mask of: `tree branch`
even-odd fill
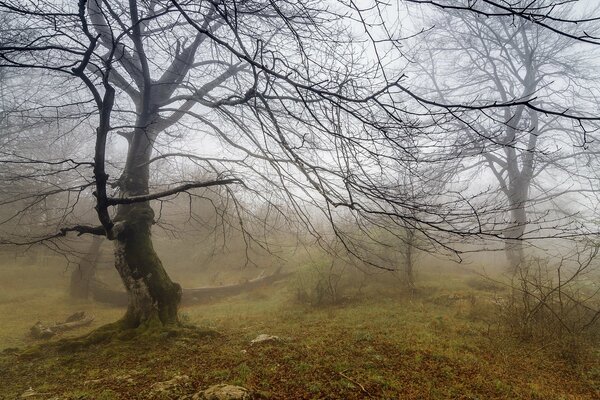
[[[190,183],[178,186],[171,189],[160,192],[123,198],[108,198],[107,201],[110,206],[125,204],[132,204],[154,200],[187,191],[191,189],[215,186],[220,186],[232,184],[243,184],[243,180],[236,178],[229,179],[226,179],[210,181]]]

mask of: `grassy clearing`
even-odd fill
[[[315,308],[296,303],[293,284],[287,282],[220,302],[183,308],[182,315],[187,322],[216,331],[219,335],[162,335],[103,343],[73,352],[59,351],[56,347],[30,348],[24,352],[5,351],[0,357],[0,398],[14,399],[30,387],[45,394],[43,398],[72,399],[178,399],[214,384],[223,383],[242,385],[269,399],[449,399],[600,399],[600,349],[589,348],[576,364],[565,362],[550,346],[525,344],[490,328],[488,299],[495,288],[476,284],[469,275],[452,275],[440,280],[438,274],[420,276],[423,288],[417,297],[409,298],[384,285],[371,285],[361,296],[336,306]],[[66,277],[49,270],[25,282],[3,288],[0,304],[0,349],[33,344],[26,336],[28,328],[39,319],[61,319],[73,311],[84,309],[97,315],[94,327],[116,320],[123,311],[87,302],[73,304],[65,297]],[[183,375],[190,377],[166,392],[154,392],[151,385]],[[251,346],[248,341],[262,333],[280,336],[284,341]],[[19,273],[14,271],[8,275],[13,283],[20,281]],[[51,290],[45,289],[49,281],[53,283]],[[71,335],[85,334],[83,329]]]

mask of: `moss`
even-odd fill
[[[20,350],[16,347],[9,347],[2,350],[2,354],[8,355],[9,354],[18,354]]]
[[[22,350],[18,353],[17,354],[21,359],[25,360],[29,360],[34,359],[40,357],[44,355],[44,351],[43,347],[39,345],[34,345],[36,346],[31,346],[26,348]]]
[[[117,257],[117,268],[130,295],[134,297],[130,304],[124,320],[127,326],[131,328],[141,327],[142,332],[156,325],[166,325],[178,323],[177,312],[181,299],[181,288],[178,284],[171,281],[154,249],[151,236],[151,229],[154,213],[147,203],[123,206],[119,210],[118,218],[120,226],[116,240],[117,252],[122,257]]]

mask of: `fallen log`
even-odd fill
[[[35,325],[30,328],[31,335],[35,338],[40,339],[46,339],[54,336],[59,333],[89,325],[95,318],[83,311],[81,311],[71,315],[63,322],[50,325],[45,325],[38,321]]]
[[[194,288],[184,288],[182,291],[182,304],[195,304],[207,302],[220,298],[233,296],[262,287],[283,279],[292,274],[288,272],[282,272],[280,267],[275,273],[265,276],[264,271],[258,277],[235,284],[217,286]],[[96,279],[92,281],[91,288],[92,297],[96,301],[119,306],[126,306],[128,303],[127,293],[122,290],[113,289],[107,284]]]

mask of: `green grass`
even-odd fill
[[[173,337],[153,336],[112,341],[69,352],[61,351],[55,346],[31,347],[25,352],[6,352],[0,356],[0,398],[15,399],[29,387],[59,399],[116,399],[181,398],[214,384],[223,383],[242,385],[260,394],[263,398],[282,399],[592,399],[600,398],[600,349],[588,349],[587,356],[574,366],[561,359],[550,346],[545,348],[522,342],[488,328],[486,301],[490,288],[470,282],[462,274],[438,281],[423,274],[421,293],[413,299],[384,285],[372,285],[363,296],[336,306],[315,308],[297,303],[292,285],[283,281],[267,290],[246,294],[211,304],[185,307],[181,310],[187,322],[218,331],[218,335],[200,336],[183,333]],[[118,318],[123,311],[89,302],[72,303],[65,295],[66,277],[48,270],[46,275],[5,288],[0,303],[0,349],[35,344],[26,335],[29,327],[39,319],[61,319],[73,311],[84,309],[96,315],[95,326],[69,334],[79,335]],[[178,375],[187,375],[191,379],[168,393],[153,393],[153,383],[169,380]],[[281,342],[250,346],[249,341],[262,332],[283,338]],[[15,271],[9,280],[19,281]],[[53,289],[46,289],[51,280]]]

